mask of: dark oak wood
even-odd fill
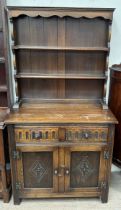
[[[5,15],[4,11],[5,11],[6,4],[5,0],[1,0],[0,3],[0,107],[8,107],[9,101],[9,94],[7,89],[8,85],[8,75],[7,71],[8,73],[7,58],[7,46],[6,33],[7,35],[5,28],[6,27],[5,22]]]
[[[0,2],[0,106],[5,107],[3,106],[7,106],[7,94],[4,94],[5,90],[5,88],[4,88],[6,84],[6,77],[5,64],[4,49],[4,42],[3,27],[2,14],[3,6],[3,2]]]
[[[112,152],[114,123],[118,122],[109,110],[102,110],[101,106],[92,105],[86,104],[82,105],[78,104],[73,105],[51,104],[53,105],[47,104],[39,105],[35,108],[21,107],[19,111],[15,111],[9,115],[5,121],[5,123],[9,125],[10,141],[11,158],[13,183],[14,203],[19,205],[21,197],[22,198],[61,197],[91,197],[96,196],[101,197],[102,202],[107,202],[108,186],[109,181]],[[50,151],[57,151],[53,160],[57,164],[48,163],[53,165],[53,169],[45,169],[44,162],[50,153]],[[52,175],[56,182],[55,187],[59,186],[59,188],[53,191],[49,184],[49,189],[46,185],[48,181],[44,184],[44,180],[46,177],[46,173],[50,175],[50,184],[52,184]],[[40,187],[34,187],[37,182],[39,183],[45,186],[43,189]],[[77,173],[77,180],[73,181],[74,180],[73,173]],[[73,164],[79,167],[73,171]],[[29,183],[31,177],[31,186],[24,187]],[[71,162],[75,160],[76,162],[75,155],[79,164]],[[17,151],[18,155],[14,157],[13,153]],[[29,159],[32,154],[33,163]],[[79,175],[81,182],[78,183]],[[42,161],[41,157],[46,158]],[[24,156],[27,158],[25,162]],[[24,166],[27,170],[23,170]],[[78,156],[81,158],[78,160]],[[82,178],[84,175],[84,181]],[[79,170],[81,170],[79,174]]]
[[[113,65],[110,69],[110,85],[109,100],[109,104],[110,108],[117,118],[119,123],[116,125],[115,136],[114,142],[113,159],[114,163],[118,164],[118,166],[121,166],[121,134],[121,118],[120,114],[121,110],[121,92],[120,94],[121,88],[121,66],[120,64],[118,65]]]
[[[10,198],[11,192],[11,181],[10,164],[9,156],[8,143],[8,137],[7,128],[4,123],[4,121],[7,116],[9,112],[9,110],[7,109],[0,109],[0,192],[1,192],[0,196],[6,204],[7,203],[8,203]]]
[[[109,182],[115,124],[118,122],[105,103],[106,87],[108,66],[109,46],[111,31],[111,24],[113,13],[113,9],[106,9],[47,8],[26,8],[8,7],[8,16],[10,23],[11,61],[14,73],[11,77],[13,82],[11,86],[13,90],[14,94],[13,106],[9,115],[5,120],[9,133],[10,154],[12,173],[12,183],[14,200],[14,204],[19,204],[22,198],[73,197],[100,197],[103,203],[107,202],[108,198]]]

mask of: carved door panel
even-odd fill
[[[76,192],[80,192],[85,191],[86,188],[87,190],[88,191],[97,191],[100,186],[101,182],[104,181],[105,177],[106,167],[106,161],[104,158],[104,152],[102,148],[101,150],[101,147],[94,148],[96,147],[87,146],[89,147],[71,147],[67,149],[66,148],[65,157],[65,191],[67,192],[71,191]]]
[[[41,193],[45,194],[55,192],[59,191],[58,190],[58,178],[57,174],[58,170],[58,150],[57,148],[49,147],[29,147],[29,148],[20,146],[22,147],[17,147],[17,151],[19,151],[19,155],[17,162],[17,189],[18,187],[20,193],[26,193],[30,195],[31,196],[36,193],[39,197]]]

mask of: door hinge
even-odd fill
[[[21,154],[20,151],[14,150],[12,153],[12,158],[15,160],[17,160],[21,158]]]
[[[22,183],[18,182],[16,184],[16,190],[20,190],[21,188],[21,184]]]
[[[110,157],[110,152],[108,151],[104,151],[104,159],[108,160]]]

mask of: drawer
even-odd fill
[[[107,141],[108,137],[108,128],[102,127],[92,128],[94,127],[89,128],[91,127],[86,127],[82,128],[78,127],[73,128],[75,127],[71,128],[67,128],[66,131],[66,139],[69,141],[74,141],[72,140],[78,141],[87,142],[102,141],[100,142]]]
[[[42,127],[41,126],[37,127],[31,126],[33,127],[19,127],[15,128],[15,136],[16,142],[23,143],[41,142],[56,141],[72,141],[91,142],[103,142],[107,141],[108,137],[108,127],[90,127],[78,126],[54,127],[56,126],[50,127],[46,126]]]
[[[26,143],[42,141],[48,140],[49,141],[54,140],[58,140],[58,127],[51,127],[53,128],[47,127],[35,127],[31,126],[33,127],[16,128],[15,131],[15,138],[17,142],[24,142]]]

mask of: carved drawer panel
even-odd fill
[[[16,142],[27,143],[36,142],[55,141],[68,141],[68,142],[72,141],[91,142],[107,141],[108,135],[108,128],[104,127],[99,127],[95,128],[91,127],[70,126],[62,127],[58,127],[52,126],[54,127],[50,127],[44,126],[46,127],[31,127],[15,128],[15,136]]]
[[[54,127],[52,128],[48,127],[42,128],[44,127],[37,127],[39,128],[35,127],[37,128],[31,127],[33,128],[19,128],[15,129],[15,137],[17,142],[23,142],[27,143],[34,142],[49,140],[58,140],[58,128]]]
[[[104,128],[100,127],[95,128],[91,127],[92,128],[87,127],[83,128],[77,127],[73,128],[67,128],[66,131],[66,140],[73,141],[73,140],[86,141],[107,141],[108,135],[108,128],[102,127]]]

